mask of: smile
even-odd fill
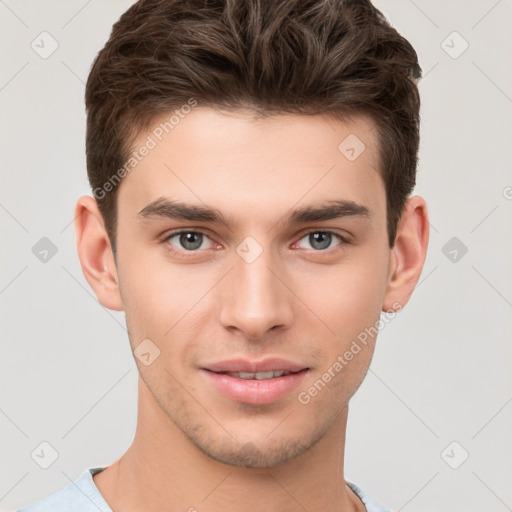
[[[249,379],[264,380],[284,376],[282,375],[287,375],[291,373],[290,371],[280,370],[276,370],[272,371],[260,372],[255,373],[249,372],[225,372],[226,375],[237,378],[249,380]]]
[[[301,365],[282,361],[269,360],[256,363],[242,360],[234,360],[215,364],[211,364],[206,368],[201,368],[201,373],[207,380],[208,387],[225,399],[235,402],[254,405],[261,405],[274,403],[289,396],[303,381],[310,369]]]

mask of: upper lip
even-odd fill
[[[308,368],[304,365],[280,358],[269,358],[257,361],[240,358],[209,363],[202,366],[203,369],[209,370],[215,372],[240,372],[255,373],[282,370],[292,372],[297,372]]]

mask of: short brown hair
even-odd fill
[[[370,0],[140,0],[128,9],[114,25],[109,39],[94,61],[86,86],[87,131],[86,146],[88,178],[96,197],[115,256],[117,215],[115,175],[126,164],[134,140],[157,117],[189,103],[192,97],[202,106],[232,110],[250,109],[255,115],[264,116],[288,113],[329,115],[337,118],[368,113],[377,127],[379,146],[379,171],[385,184],[387,205],[387,225],[389,245],[393,247],[397,227],[405,202],[415,185],[419,144],[420,102],[416,79],[422,77],[417,55],[411,44],[394,29]]]

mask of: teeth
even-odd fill
[[[255,373],[245,372],[225,372],[230,376],[243,379],[250,379],[263,380],[278,377],[289,374],[291,372],[280,370],[275,371],[259,372]]]
[[[236,374],[237,372],[231,372],[235,374],[231,376],[238,377],[244,379],[254,379],[255,377],[255,373],[243,372],[238,372],[238,375]]]
[[[261,380],[270,379],[274,377],[274,373],[273,371],[270,371],[266,372],[260,372],[255,374],[255,378],[258,380]]]

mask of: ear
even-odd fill
[[[77,241],[77,250],[84,276],[95,293],[100,303],[108,309],[120,311],[124,309],[120,292],[117,270],[110,242],[96,200],[90,196],[83,196],[78,199],[75,209],[75,230]]]
[[[383,311],[397,311],[406,305],[420,277],[426,257],[429,237],[429,227],[427,207],[424,199],[419,196],[413,196],[406,201],[405,207],[397,227],[397,232],[394,244],[391,250],[387,285],[382,308]]]

